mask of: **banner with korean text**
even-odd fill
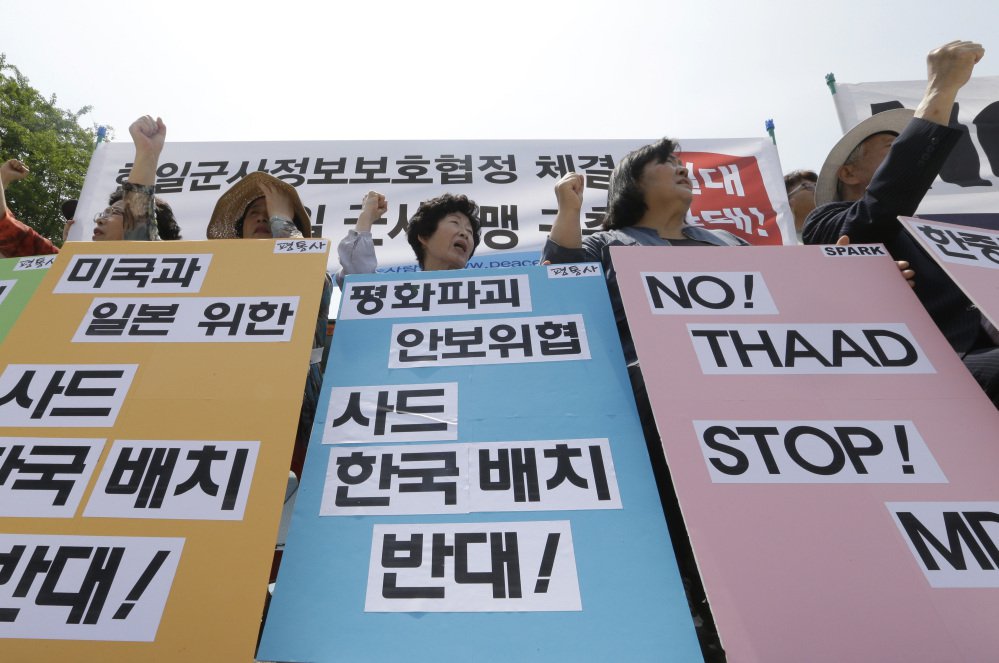
[[[203,239],[214,205],[222,193],[251,171],[265,171],[295,186],[311,215],[315,235],[337,242],[355,225],[364,193],[374,189],[388,196],[388,213],[376,222],[373,233],[379,264],[387,271],[416,271],[414,255],[406,239],[407,224],[420,202],[446,192],[467,195],[479,204],[483,239],[468,267],[485,268],[536,264],[557,210],[553,186],[561,175],[573,171],[586,175],[583,211],[584,233],[597,231],[606,206],[608,183],[613,168],[626,153],[653,140],[329,141],[283,142],[167,143],[161,156],[156,186],[157,194],[173,206],[185,240]],[[682,140],[683,158],[689,169],[695,195],[688,221],[725,229],[756,244],[796,243],[776,149],[768,138]],[[94,215],[106,207],[108,194],[127,178],[135,150],[131,142],[99,144],[92,159],[69,239],[90,240]],[[339,268],[334,250],[328,267]]]
[[[2,342],[20,315],[55,259],[57,255],[45,255],[18,258],[0,259],[0,344]]]
[[[4,661],[252,661],[263,606],[322,289],[328,242],[257,241],[70,243],[57,259],[0,349],[0,640]]]
[[[625,309],[664,449],[710,605],[728,660],[829,662],[886,660],[975,662],[994,659],[999,643],[993,617],[999,613],[999,483],[994,479],[999,462],[999,415],[935,326],[881,245],[848,246],[679,248],[611,248]]]
[[[599,264],[393,275],[348,277],[323,393],[285,553],[258,654],[260,660],[442,660],[497,661],[614,660],[702,660],[670,542]]]
[[[900,221],[907,230],[937,262],[987,318],[992,322],[993,326],[999,325],[999,252],[999,232],[990,231],[979,228],[932,222],[908,217],[900,217]]]
[[[973,77],[959,92],[950,121],[951,126],[961,129],[962,135],[918,210],[920,215],[945,215],[970,214],[972,218],[964,222],[995,228],[999,228],[999,104],[999,76]],[[926,80],[918,81],[891,81],[853,84],[837,83],[833,98],[844,134],[864,119],[880,112],[896,108],[917,108],[926,90]]]

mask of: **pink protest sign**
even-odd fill
[[[968,297],[994,325],[999,323],[999,232],[991,231],[980,228],[933,222],[907,217],[900,217],[903,225],[965,293]]]
[[[999,416],[932,322],[880,244],[843,247],[616,247],[611,250],[622,298],[666,456],[721,640],[730,661],[993,661],[999,648],[999,480]]]

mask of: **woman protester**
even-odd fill
[[[479,243],[481,226],[476,203],[466,196],[446,193],[422,202],[409,221],[407,239],[413,250],[421,269],[425,271],[464,269]],[[387,212],[387,198],[376,191],[368,191],[362,202],[362,209],[356,225],[338,245],[338,252],[341,268],[336,277],[337,282],[342,288],[344,275],[374,273],[378,266],[370,230],[375,221]]]
[[[310,217],[295,188],[289,184],[267,173],[258,171],[249,174],[234,185],[220,197],[213,211],[207,230],[207,239],[271,239],[308,238],[312,237]],[[323,288],[313,341],[309,370],[307,377],[291,466],[293,471],[300,476],[316,412],[327,355],[327,319],[332,293],[332,282],[329,274],[325,274]]]

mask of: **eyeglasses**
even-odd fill
[[[94,221],[95,223],[103,219],[109,218],[116,215],[123,216],[123,210],[117,208],[111,207],[106,207],[103,211],[99,213],[94,216]]]
[[[799,192],[806,190],[815,192],[816,187],[816,183],[809,181],[803,181],[786,194],[788,198],[790,198]]]

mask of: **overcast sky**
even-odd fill
[[[55,93],[62,108],[93,106],[90,122],[113,126],[119,140],[128,140],[127,127],[140,114],[162,115],[171,141],[502,138],[703,138],[765,136],[764,120],[774,118],[783,170],[818,167],[841,132],[824,75],[833,71],[840,83],[925,79],[925,53],[954,38],[982,41],[987,52],[975,75],[999,75],[999,4],[985,0],[788,2],[580,0],[571,3],[540,0],[467,1],[259,2],[198,1],[142,2],[23,0],[3,3],[4,33],[0,48],[44,95]]]

